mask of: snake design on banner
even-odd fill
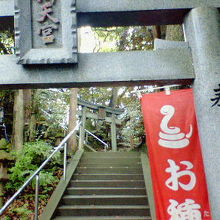
[[[168,148],[172,148],[176,149],[183,148],[188,146],[190,142],[189,140],[192,135],[193,131],[192,125],[190,125],[189,132],[188,134],[183,133],[179,127],[169,127],[169,125],[168,125],[170,121],[173,117],[175,113],[175,108],[171,105],[166,105],[162,107],[160,111],[164,116],[162,120],[160,125],[161,131],[159,134],[160,139],[159,140],[158,142],[160,146]]]

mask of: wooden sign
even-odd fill
[[[22,64],[47,64],[70,63],[77,63],[77,56],[76,21],[76,11],[75,0],[15,0],[15,29],[16,55],[18,59],[17,63]]]

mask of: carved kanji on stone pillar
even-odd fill
[[[48,64],[71,63],[77,63],[77,54],[76,31],[76,11],[75,0],[64,0],[66,1],[58,0],[15,0],[15,30],[16,52],[19,64]]]

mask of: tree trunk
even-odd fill
[[[36,138],[36,125],[37,121],[36,119],[36,115],[38,111],[37,107],[37,103],[35,99],[39,92],[39,90],[32,90],[31,103],[31,112],[29,126],[29,141],[34,141]]]
[[[29,141],[31,141],[31,142],[35,140],[36,138],[36,118],[35,114],[37,113],[33,112],[32,111],[31,115],[29,127]]]
[[[0,209],[3,205],[3,201],[4,191],[3,184],[4,183],[0,182]]]
[[[23,90],[19,90],[15,91],[14,105],[13,114],[13,145],[14,145],[16,150],[19,150],[23,148],[23,139],[24,121],[24,103],[23,94]]]
[[[23,129],[25,129],[24,138],[25,141],[29,141],[30,139],[30,123],[32,108],[32,90],[30,89],[26,89],[28,90],[23,90],[24,102],[24,124],[25,128]]]
[[[161,29],[159,25],[155,25],[154,27],[153,25],[153,38],[155,39],[156,38],[161,39]]]
[[[130,148],[133,149],[135,148],[134,140],[134,136],[132,134],[130,137]]]
[[[112,89],[112,93],[109,105],[109,107],[115,108],[117,104],[117,100],[118,96],[119,87],[113,87]]]
[[[24,119],[25,131],[25,135],[24,140],[27,141],[34,141],[36,137],[36,103],[34,100],[34,98],[36,94],[36,90],[26,89],[28,90],[23,90],[24,94]]]
[[[115,118],[116,118],[114,114],[112,116],[111,131],[111,142],[112,150],[113,152],[117,152],[117,132]]]
[[[69,118],[68,133],[72,131],[75,128],[77,119],[76,114],[77,116],[77,96],[78,90],[77,88],[73,88],[71,89],[70,90],[70,101]],[[77,146],[76,133],[74,133],[70,138],[68,142],[68,150],[71,154],[77,151]]]

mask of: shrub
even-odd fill
[[[8,170],[10,174],[9,176],[9,180],[6,186],[6,190],[17,190],[39,167],[44,161],[52,152],[52,146],[43,141],[38,141],[36,142],[29,142],[24,144],[23,149],[16,153],[15,154],[16,159],[15,166]],[[61,162],[61,161],[59,152],[54,155],[52,159],[40,173],[40,186],[44,186],[43,187],[44,192],[51,189],[51,185],[59,179],[53,174]],[[34,189],[35,181],[32,181],[32,188]]]
[[[32,215],[32,211],[28,209],[28,204],[24,204],[23,206],[16,208],[15,207],[12,211],[11,209],[11,214],[13,214],[20,217],[19,218],[19,219],[26,220],[30,219],[28,217],[31,213]],[[14,219],[9,217],[8,217],[8,219]]]

